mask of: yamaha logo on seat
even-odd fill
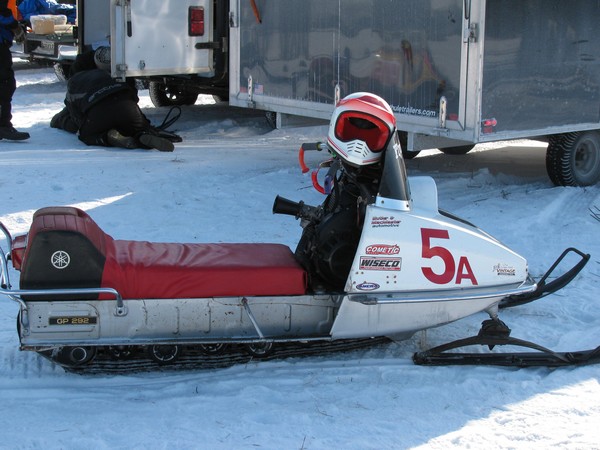
[[[57,269],[64,269],[69,266],[70,261],[70,257],[68,253],[60,250],[53,253],[51,257],[51,265]]]

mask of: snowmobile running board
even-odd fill
[[[534,343],[510,337],[510,329],[501,321],[497,319],[490,319],[483,322],[478,335],[444,344],[422,352],[418,352],[413,355],[413,360],[416,365],[488,365],[522,367],[552,367],[586,365],[600,363],[600,346],[591,350],[571,352],[556,352]],[[487,345],[491,351],[496,345],[509,345],[523,347],[537,350],[537,352],[505,353],[447,353],[447,351],[473,345]]]

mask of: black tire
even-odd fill
[[[272,111],[266,111],[265,113],[265,117],[269,126],[274,130],[277,128],[277,113]]]
[[[561,185],[560,168],[560,158],[558,154],[560,150],[559,149],[565,136],[563,133],[559,135],[552,135],[548,137],[548,145],[546,153],[546,165],[547,173],[550,179],[553,184],[559,186]]]
[[[398,131],[398,136],[400,141],[402,152],[403,158],[406,160],[410,160],[416,157],[420,152],[421,151],[408,151],[407,148],[408,135],[407,132],[403,131]]]
[[[475,144],[468,144],[470,145],[457,146],[442,148],[438,149],[442,152],[447,155],[465,155],[475,147]]]
[[[171,364],[178,360],[182,353],[181,347],[177,345],[153,345],[148,347],[148,353],[149,357],[160,365],[166,365]]]
[[[408,151],[403,148],[402,149],[402,154],[404,159],[407,160],[411,160],[417,156],[420,152],[421,151]]]
[[[596,131],[580,132],[568,133],[550,138],[546,154],[546,167],[549,178],[555,185],[564,186],[589,186],[600,182],[600,133]]]
[[[268,356],[272,353],[273,349],[273,342],[260,342],[258,343],[246,344],[246,351],[252,356],[258,358],[264,358]]]
[[[188,91],[184,87],[178,86],[167,85],[161,82],[151,81],[148,86],[150,98],[155,107],[170,106],[182,106],[195,104],[198,97],[198,93]]]
[[[60,63],[55,63],[53,66],[54,71],[57,78],[60,81],[66,82],[70,77],[70,69],[71,65],[70,64]]]

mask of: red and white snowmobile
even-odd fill
[[[599,356],[583,352],[573,359],[509,337],[510,330],[497,318],[498,308],[534,300],[567,284],[585,264],[589,256],[570,248],[582,258],[571,270],[549,284],[545,282],[558,263],[537,284],[528,274],[526,260],[471,224],[438,209],[436,185],[430,177],[407,178],[393,113],[385,101],[371,94],[361,93],[344,98],[335,109],[326,145],[333,156],[324,187],[317,186],[328,195],[322,205],[314,207],[277,197],[272,211],[301,218],[303,233],[295,252],[278,243],[226,243],[214,244],[156,243],[112,239],[84,211],[70,207],[49,207],[36,211],[28,234],[13,238],[2,224],[10,248],[8,253],[1,252],[1,292],[20,304],[18,331],[22,350],[35,350],[66,367],[80,367],[91,361],[99,351],[121,358],[142,347],[159,363],[174,362],[185,348],[196,347],[215,354],[227,344],[243,345],[257,357],[285,344],[378,337],[407,338],[417,331],[434,327],[483,311],[490,315],[479,335],[467,343],[494,345],[510,343],[542,350],[544,364],[583,363]],[[418,363],[467,362],[469,358],[442,355],[436,350],[415,355]],[[7,260],[20,272],[20,290],[11,289]],[[503,363],[500,356],[486,362]]]

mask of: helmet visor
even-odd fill
[[[341,142],[348,142],[356,140],[360,140],[366,143],[370,150],[375,153],[384,150],[391,133],[387,124],[382,120],[372,115],[355,111],[348,111],[340,114],[335,125],[335,135]]]

